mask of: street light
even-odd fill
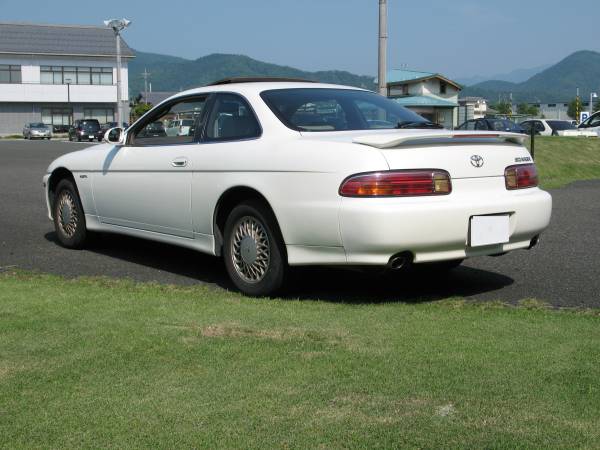
[[[131,24],[131,21],[124,18],[122,19],[110,19],[104,21],[105,26],[112,29],[114,31],[116,39],[117,65],[117,120],[118,126],[122,126],[122,111],[121,88],[121,56],[120,33],[124,29]]]
[[[73,80],[70,78],[65,78],[64,81],[66,83],[67,87],[68,98],[67,99],[67,106],[69,111],[71,111],[70,100],[70,86]],[[72,113],[69,113],[69,121],[68,125],[70,126],[72,122]]]
[[[379,30],[378,53],[378,90],[380,94],[387,97],[387,82],[386,78],[387,74],[387,42],[388,38],[387,25],[387,0],[379,0]]]
[[[593,113],[593,99],[598,97],[597,93],[593,92],[591,93],[590,94],[590,112],[589,110],[590,117]]]

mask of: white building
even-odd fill
[[[459,84],[439,74],[408,70],[389,70],[387,74],[387,81],[388,97],[419,114],[432,122],[438,123],[449,129],[458,126],[457,110],[458,106],[458,94],[462,88]]]
[[[71,124],[75,119],[97,118],[101,124],[115,120],[117,96],[116,46],[114,32],[110,29],[102,27],[0,23],[0,135],[20,133],[26,122],[41,122],[56,126]],[[121,74],[124,121],[129,116],[128,73],[128,60],[134,57],[133,51],[122,40],[122,69]]]

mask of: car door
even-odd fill
[[[93,188],[97,211],[101,222],[108,224],[189,238],[193,237],[191,207],[192,159],[190,155],[197,143],[196,127],[191,127],[187,136],[168,136],[164,131],[163,125],[177,115],[185,115],[199,124],[203,118],[207,95],[199,95],[180,98],[162,105],[155,111],[151,111],[144,120],[130,128],[125,145],[114,147],[107,155],[100,170],[94,175]],[[163,132],[156,133],[157,127]]]
[[[253,174],[260,167],[265,149],[258,138],[262,135],[262,129],[249,103],[241,95],[230,93],[219,93],[212,97],[210,111],[206,115],[201,145],[193,155],[194,168],[192,193],[193,199],[193,219],[196,240],[204,239],[208,250],[212,250],[213,216],[218,198],[230,185],[232,176],[238,183],[241,173]]]
[[[593,131],[597,133],[600,138],[600,112],[597,112],[580,125],[579,128],[584,129],[587,131]]]
[[[536,129],[536,134],[542,135],[543,136],[547,136],[552,135],[552,130],[550,127],[546,127],[546,126],[543,122],[539,121],[534,121],[535,131]]]

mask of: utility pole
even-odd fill
[[[388,37],[387,24],[387,0],[379,0],[379,32],[378,55],[378,90],[381,95],[387,96],[387,83],[386,79],[387,71],[387,41]]]
[[[143,73],[142,76],[144,79],[144,84],[145,90],[144,97],[144,101],[147,105],[148,101],[148,80],[150,76],[150,73],[146,71],[148,70],[145,68]]]
[[[576,120],[578,124],[580,121],[580,110],[581,112],[580,103],[580,98],[579,87],[577,87],[576,102],[576,116],[575,120]]]
[[[109,27],[114,31],[116,39],[117,67],[117,122],[119,127],[122,126],[123,121],[122,102],[121,72],[121,51],[120,32],[128,26],[132,22],[124,18],[122,19],[112,19],[104,21],[105,26]]]

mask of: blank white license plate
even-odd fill
[[[470,224],[470,245],[473,247],[489,245],[505,243],[509,242],[509,214],[504,215],[497,215],[475,216],[471,217]]]
[[[89,135],[89,138],[92,139],[94,138],[94,135]]]

